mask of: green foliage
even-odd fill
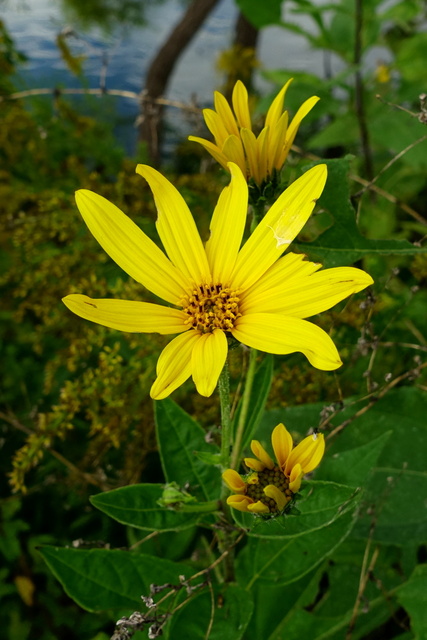
[[[220,483],[219,470],[206,465],[194,452],[219,453],[218,446],[206,444],[205,433],[198,423],[169,398],[155,403],[156,432],[159,444],[159,449],[164,475],[168,482],[175,481],[182,487],[188,487],[193,494],[201,500],[214,499],[218,494],[218,487]]]
[[[133,554],[117,549],[112,550],[102,549],[81,550],[50,547],[42,547],[39,551],[51,570],[63,585],[68,594],[76,600],[80,606],[89,611],[114,610],[138,606],[141,604],[141,595],[150,593],[150,584],[163,584],[169,582],[179,584],[179,576],[190,572],[191,568],[185,565],[143,554]]]
[[[199,514],[177,513],[173,508],[168,510],[159,504],[163,494],[163,485],[152,483],[148,484],[138,484],[119,488],[109,492],[104,492],[91,498],[92,504],[99,509],[122,524],[150,531],[175,531],[193,526],[199,519]]]
[[[350,201],[348,178],[351,158],[347,157],[339,160],[330,160],[326,162],[328,169],[328,180],[327,185],[319,201],[319,206],[332,216],[333,222],[330,227],[309,244],[297,243],[296,247],[311,257],[320,261],[327,267],[341,266],[351,264],[370,254],[383,255],[395,255],[404,256],[427,252],[427,248],[414,245],[404,239],[381,240],[364,238],[359,231],[356,221],[356,215]]]
[[[0,139],[0,216],[2,408],[2,469],[10,482],[0,503],[1,598],[0,625],[10,640],[77,638],[81,640],[109,640],[118,617],[137,613],[160,624],[166,638],[338,640],[426,639],[426,578],[425,365],[421,358],[427,350],[425,323],[427,265],[424,210],[426,157],[425,122],[386,104],[404,105],[419,115],[418,93],[424,90],[426,36],[422,27],[422,0],[403,0],[390,6],[372,0],[363,4],[361,64],[354,64],[355,8],[350,0],[320,5],[304,0],[285,3],[286,19],[281,21],[281,2],[262,3],[239,0],[239,6],[258,28],[272,23],[305,37],[311,46],[339,57],[343,70],[322,80],[306,71],[268,70],[264,75],[277,85],[296,77],[286,102],[292,114],[309,95],[318,94],[322,100],[304,121],[297,143],[327,157],[329,179],[314,216],[292,248],[328,266],[357,264],[374,276],[374,287],[312,320],[331,333],[345,364],[337,373],[314,371],[300,355],[263,358],[256,371],[243,434],[243,455],[247,455],[252,437],[269,449],[272,428],[283,421],[297,441],[318,426],[328,439],[325,459],[284,514],[270,520],[234,511],[232,521],[224,504],[219,443],[222,430],[216,399],[200,399],[186,384],[171,398],[151,404],[148,395],[165,337],[122,334],[75,319],[59,302],[66,293],[84,292],[94,296],[154,300],[106,257],[82,224],[71,193],[84,185],[117,203],[156,241],[155,210],[150,194],[114,140],[108,121],[110,106],[104,101],[105,119],[82,114],[100,114],[91,102],[71,104],[62,98],[21,102],[3,99]],[[209,216],[225,180],[216,173],[173,177],[197,218],[203,237],[208,237]],[[361,120],[355,109],[354,71],[361,73],[368,136],[376,181],[362,195],[361,191],[373,177],[365,174],[366,152],[360,143]],[[1,94],[13,93],[10,78],[23,58],[0,23]],[[242,382],[248,359],[236,348],[230,355],[234,431],[243,412]],[[105,9],[106,25],[127,11],[139,12],[143,3],[106,3],[79,8],[89,21]],[[376,45],[386,46],[391,62],[369,69],[363,61]],[[69,68],[79,75],[82,65],[64,39],[59,43]],[[321,158],[289,163],[285,178],[291,180]],[[287,19],[290,12],[310,17],[311,33]],[[140,597],[163,601],[152,611]],[[148,621],[135,637],[148,638]],[[269,100],[259,101],[258,112],[265,110]]]

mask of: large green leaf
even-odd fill
[[[202,427],[174,402],[170,399],[155,402],[155,416],[158,441],[163,471],[168,482],[174,481],[182,487],[189,485],[188,491],[202,501],[218,498],[221,490],[221,481],[219,469],[206,463],[196,456],[194,452],[206,452],[212,454],[218,453],[219,449],[215,445],[207,444]]]
[[[242,446],[243,450],[248,445],[261,419],[271,386],[273,374],[274,358],[271,354],[267,353],[257,370],[254,377],[253,391],[250,398],[244,435]],[[240,402],[233,421],[233,428],[236,429],[240,415],[242,402]]]
[[[172,617],[166,637],[170,640],[175,640],[183,638],[196,639],[205,637],[212,618],[213,623],[209,636],[209,640],[240,640],[244,633],[252,614],[253,606],[251,597],[246,590],[240,587],[231,585],[215,587],[212,592],[203,591],[194,597]]]
[[[247,584],[248,591],[256,583],[279,585],[284,585],[294,582],[308,573],[332,553],[337,546],[345,539],[352,529],[354,522],[354,514],[350,510],[332,522],[329,526],[297,536],[286,539],[279,537],[274,539],[258,538],[251,537],[243,551],[239,555],[237,559],[237,573],[239,581]]]
[[[370,254],[391,255],[410,255],[427,252],[427,247],[417,247],[406,240],[400,240],[392,239],[388,240],[368,239],[361,235],[356,223],[355,212],[350,201],[350,196],[348,178],[351,156],[340,159],[325,161],[328,166],[328,180],[324,191],[319,200],[319,206],[323,208],[330,213],[335,222],[315,240],[309,243],[297,243],[293,246],[313,258],[319,259],[325,266],[330,267],[349,265]]]
[[[373,534],[375,539],[386,543],[405,544],[425,541],[427,528],[427,515],[425,507],[425,497],[427,493],[427,475],[425,463],[425,452],[427,448],[427,431],[425,427],[425,418],[427,414],[427,397],[425,392],[413,387],[403,387],[389,392],[368,411],[353,421],[339,436],[326,453],[326,457],[340,456],[346,451],[369,444],[376,448],[380,437],[391,431],[369,479],[364,498],[366,505],[362,512],[362,516],[354,531],[361,536],[367,536],[374,516],[375,526]],[[344,422],[361,406],[357,404],[350,407],[339,416],[339,422]]]
[[[353,449],[342,451],[333,455],[326,455],[316,473],[316,479],[330,480],[354,487],[365,485],[369,478],[375,466],[380,455],[392,432],[388,431],[369,442]]]
[[[302,491],[302,497],[297,503],[299,515],[287,514],[266,521],[261,517],[233,510],[233,515],[237,523],[242,527],[248,529],[249,535],[257,538],[286,539],[298,537],[329,526],[346,512],[357,504],[360,494],[352,488],[331,482],[311,481],[304,484]]]
[[[409,614],[411,621],[411,627],[415,634],[415,640],[427,640],[427,564],[417,566],[407,582],[398,589],[397,596],[399,601]]]
[[[135,554],[127,551],[102,549],[82,550],[46,546],[39,549],[40,553],[52,572],[62,585],[67,594],[86,610],[96,612],[111,609],[121,609],[125,608],[145,610],[140,595],[150,595],[150,584],[161,585],[167,583],[180,584],[179,575],[191,576],[193,572],[190,567],[160,558],[142,554]]]
[[[138,484],[124,487],[95,495],[90,498],[93,505],[111,517],[123,524],[150,531],[166,531],[177,530],[190,527],[200,518],[199,514],[179,512],[162,507],[157,503],[163,494],[163,486],[158,484]]]

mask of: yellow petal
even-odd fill
[[[291,77],[287,82],[282,88],[277,95],[273,101],[267,113],[265,122],[265,126],[271,127],[275,127],[281,115],[282,115],[285,95],[289,86],[293,80]]]
[[[164,176],[154,169],[146,165],[138,165],[135,171],[147,180],[153,193],[158,214],[156,226],[164,247],[172,263],[197,284],[210,281],[209,267],[205,251],[192,215],[186,203],[179,192]]]
[[[292,450],[293,444],[292,438],[290,434],[286,428],[283,424],[278,424],[274,429],[272,433],[272,444],[276,459],[279,465],[282,470],[285,468],[286,462]]]
[[[247,467],[257,472],[261,472],[265,469],[265,465],[260,461],[256,459],[252,458],[244,458],[244,462]]]
[[[221,329],[216,329],[211,333],[203,334],[195,344],[192,353],[191,367],[193,380],[199,394],[208,397],[212,394],[217,384],[219,376],[224,366],[227,357],[228,349],[227,339],[225,334]]]
[[[225,97],[219,92],[215,90],[214,95],[214,105],[215,109],[221,118],[228,131],[230,135],[234,135],[239,136],[239,130],[236,121],[229,104]]]
[[[76,202],[82,216],[90,231],[109,256],[129,275],[159,297],[173,304],[178,304],[191,284],[182,272],[178,270],[148,236],[129,218],[118,208],[106,199],[86,189],[76,191]]]
[[[275,127],[270,127],[269,152],[268,168],[270,173],[272,173],[274,169],[279,170],[282,168],[282,163],[280,163],[282,150],[285,143],[288,123],[288,113],[284,112]]]
[[[251,129],[251,120],[248,103],[248,93],[243,83],[239,79],[235,85],[232,94],[232,100],[234,112],[236,116],[239,126],[244,128]]]
[[[281,512],[289,501],[291,499],[283,493],[279,488],[274,485],[270,484],[265,487],[264,490],[265,495],[275,501],[279,510]]]
[[[238,493],[245,493],[246,489],[246,484],[239,474],[235,470],[231,469],[227,469],[227,470],[223,472],[222,477],[225,483],[229,489]]]
[[[283,149],[282,154],[280,161],[282,166],[287,156],[292,145],[302,120],[311,110],[319,100],[318,96],[313,96],[304,102],[300,107],[288,127],[286,143]]]
[[[207,126],[210,131],[215,139],[216,144],[221,148],[229,134],[226,128],[222,119],[216,112],[211,109],[203,109],[203,115]]]
[[[373,283],[371,276],[359,269],[348,267],[338,267],[317,272],[307,276],[295,277],[289,284],[285,281],[272,287],[261,294],[253,293],[245,297],[246,305],[242,305],[242,310],[258,309],[262,308],[264,312],[278,313],[289,316],[300,318],[306,318],[329,309],[342,300],[351,295],[362,290]]]
[[[222,153],[221,149],[211,142],[202,138],[194,136],[189,136],[187,140],[196,142],[202,145],[223,168],[227,169],[228,158]]]
[[[205,247],[212,274],[213,282],[223,283],[228,282],[236,260],[242,239],[246,223],[248,200],[248,189],[246,180],[238,166],[229,162],[229,168],[231,175],[231,183],[222,191],[212,217],[210,227],[210,237]]]
[[[246,161],[243,146],[240,137],[230,135],[226,140],[223,146],[222,151],[229,161],[234,163],[238,165],[242,172],[245,177],[247,176]]]
[[[250,129],[242,128],[240,132],[241,138],[244,148],[248,165],[249,174],[258,185],[263,181],[260,172],[260,168],[257,151],[257,140],[254,134]]]
[[[136,332],[168,334],[180,333],[188,330],[188,326],[184,324],[186,319],[186,314],[179,310],[145,302],[109,299],[92,299],[87,296],[78,294],[73,294],[63,298],[63,302],[72,312],[81,317],[104,326],[127,332]]]
[[[265,513],[269,513],[270,512],[269,507],[260,501],[257,502],[253,504],[248,504],[247,509],[250,513],[259,514]]]
[[[288,459],[285,471],[286,475],[289,475],[295,465],[299,464],[303,470],[304,474],[308,473],[315,469],[319,464],[324,454],[325,446],[325,442],[323,434],[314,434],[303,439],[299,445],[293,450]]]
[[[191,374],[191,354],[194,347],[201,335],[195,330],[190,330],[173,339],[163,350],[158,360],[156,369],[157,377],[150,391],[150,395],[153,399],[160,400],[165,398],[188,379]]]
[[[299,491],[304,474],[304,470],[302,468],[300,464],[296,464],[292,469],[290,473],[289,480],[289,488],[293,493],[297,493]]]
[[[293,284],[293,282],[306,276],[310,275],[322,267],[322,264],[306,261],[304,254],[296,254],[291,252],[276,261],[256,283],[242,294],[240,305],[240,310],[242,314],[253,312],[266,309],[271,302],[272,295],[270,291],[279,289],[280,293]]]
[[[268,154],[269,148],[269,139],[270,131],[269,127],[264,127],[260,133],[257,138],[257,151],[259,180],[258,184],[261,185],[264,180],[267,180],[268,176],[268,162],[269,158]]]
[[[325,331],[310,322],[297,318],[293,318],[277,314],[263,313],[252,313],[236,319],[235,328],[230,332],[237,340],[248,346],[268,353],[279,354],[288,354],[301,351],[315,368],[327,371],[336,369],[342,365],[338,352],[332,340]]]
[[[327,173],[326,165],[317,165],[308,171],[296,181],[292,183],[278,199],[264,217],[240,251],[232,277],[233,285],[241,289],[246,289],[256,282],[282,254],[302,228],[310,216],[317,200],[321,195],[326,181]]]
[[[244,512],[248,512],[248,506],[253,504],[254,501],[250,497],[242,495],[232,495],[227,498],[226,502],[229,506],[237,510]]]
[[[258,440],[252,440],[250,445],[253,454],[263,463],[264,467],[266,467],[270,470],[274,468],[274,463],[269,455],[262,446]]]

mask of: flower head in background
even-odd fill
[[[272,432],[272,443],[277,465],[257,440],[252,440],[251,449],[256,458],[245,458],[244,462],[252,472],[243,479],[234,469],[227,469],[223,474],[223,479],[228,488],[235,493],[227,498],[227,504],[240,511],[257,514],[280,513],[292,499],[294,494],[298,492],[304,475],[312,471],[319,465],[324,453],[325,443],[323,434],[314,434],[304,438],[294,449],[291,435],[283,424],[278,424]]]
[[[62,300],[69,309],[81,317],[99,324],[126,332],[177,334],[161,353],[157,365],[157,377],[149,393],[155,399],[164,399],[191,376],[200,395],[211,396],[227,357],[229,336],[254,349],[276,354],[302,352],[314,367],[324,370],[334,370],[342,364],[335,345],[327,333],[304,319],[329,308],[352,293],[360,291],[373,282],[371,276],[356,268],[339,267],[318,272],[321,265],[303,260],[305,256],[292,253],[280,257],[307,221],[324,187],[327,173],[325,165],[315,166],[288,187],[273,205],[241,248],[247,215],[248,186],[238,166],[230,163],[231,184],[222,191],[211,220],[209,240],[204,247],[188,207],[180,194],[166,178],[149,166],[139,165],[137,170],[148,182],[153,192],[158,213],[157,228],[165,253],[126,215],[106,199],[88,190],[79,190],[76,195],[77,205],[90,231],[113,260],[129,275],[169,305],[113,299],[93,299],[81,294],[68,295]]]
[[[238,165],[248,180],[252,178],[258,187],[267,182],[283,167],[301,122],[319,100],[315,95],[303,103],[289,124],[288,111],[283,111],[284,98],[292,79],[290,79],[276,96],[267,113],[264,127],[257,137],[253,132],[249,107],[247,90],[240,80],[235,84],[232,95],[232,108],[220,92],[214,92],[214,102],[215,110],[207,109],[203,111],[205,123],[215,139],[214,143],[199,137],[190,136],[189,140],[200,143],[226,170],[229,161]]]

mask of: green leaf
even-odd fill
[[[212,593],[204,591],[196,595],[171,618],[166,638],[170,640],[185,638],[205,638],[212,618],[213,618],[213,625],[209,635],[209,640],[241,640],[252,614],[253,606],[250,594],[243,588],[231,585],[227,586],[215,586]]]
[[[427,473],[425,467],[425,452],[427,448],[427,432],[425,426],[425,417],[427,413],[427,397],[425,392],[413,387],[404,387],[390,391],[368,411],[353,421],[350,426],[342,432],[333,445],[326,453],[327,457],[364,445],[368,443],[376,447],[379,438],[389,431],[392,432],[379,456],[367,485],[364,500],[367,506],[362,511],[362,516],[355,528],[355,535],[367,536],[374,516],[375,524],[373,533],[374,539],[387,543],[407,545],[412,543],[425,541],[427,528],[427,515],[425,507],[425,497],[427,493]],[[361,405],[353,405],[339,415],[340,424],[349,418]]]
[[[280,24],[281,18],[281,10],[282,0],[270,0],[267,2],[259,2],[259,0],[236,0],[238,7],[252,25],[259,29],[265,26],[276,24]]]
[[[247,416],[248,416],[245,428],[245,433],[242,445],[242,450],[248,445],[261,419],[270,390],[273,376],[274,358],[271,354],[267,354],[264,358],[257,370],[254,377],[253,391],[250,398]],[[240,401],[235,415],[233,419],[233,429],[235,430],[239,421],[242,405],[242,401]]]
[[[194,452],[206,452],[210,454],[215,454],[219,452],[217,445],[207,444],[205,440],[205,433],[201,426],[174,402],[170,399],[155,402],[155,419],[159,448],[163,471],[168,482],[174,481],[182,487],[189,486],[188,491],[197,497],[200,501],[214,499],[219,497],[221,489],[220,470],[206,464]]]
[[[102,549],[82,550],[46,546],[38,550],[54,575],[59,581],[68,595],[84,609],[95,612],[111,609],[121,609],[126,608],[143,610],[144,606],[141,600],[141,595],[150,595],[150,584],[160,585],[166,583],[179,584],[179,575],[191,576],[193,570],[188,566],[160,558],[142,554],[135,554],[127,551]]]
[[[316,479],[330,480],[344,484],[352,487],[363,486],[369,478],[371,472],[374,468],[380,455],[392,432],[388,431],[372,441],[359,447],[330,455],[326,455],[316,473]]]
[[[213,453],[194,451],[194,455],[200,459],[203,462],[207,464],[216,465],[220,465],[222,461],[221,454],[219,453],[211,454]]]
[[[408,581],[398,588],[397,593],[398,600],[405,609],[409,615],[411,620],[411,628],[415,634],[415,640],[427,640],[427,565],[423,564],[416,567]]]
[[[350,201],[348,174],[350,167],[351,155],[341,159],[325,161],[328,167],[328,180],[324,191],[319,200],[319,206],[329,212],[334,219],[334,223],[315,240],[309,243],[297,243],[292,246],[298,250],[309,254],[311,258],[319,259],[325,266],[330,267],[349,265],[370,254],[391,255],[411,255],[427,252],[427,247],[417,247],[406,240],[388,240],[368,239],[361,235],[356,223],[355,212]]]
[[[194,525],[200,516],[196,513],[191,514],[173,510],[169,510],[159,505],[158,501],[162,498],[164,487],[159,484],[138,484],[124,487],[95,495],[90,498],[92,504],[101,511],[123,524],[150,531],[169,531],[187,528]]]
[[[359,492],[352,488],[331,482],[317,481],[305,482],[301,491],[302,498],[298,500],[297,505],[300,515],[287,514],[268,520],[250,514],[232,510],[233,516],[237,523],[243,528],[249,529],[249,536],[274,539],[279,538],[283,540],[313,533],[318,530],[329,526],[346,512],[353,509],[356,505],[360,497]]]
[[[279,537],[273,539],[257,538],[251,537],[248,543],[237,559],[237,570],[238,580],[242,583],[246,583],[248,591],[255,583],[284,585],[294,582],[310,572],[334,551],[343,540],[347,537],[354,525],[354,514],[350,511],[320,529],[286,539]]]

